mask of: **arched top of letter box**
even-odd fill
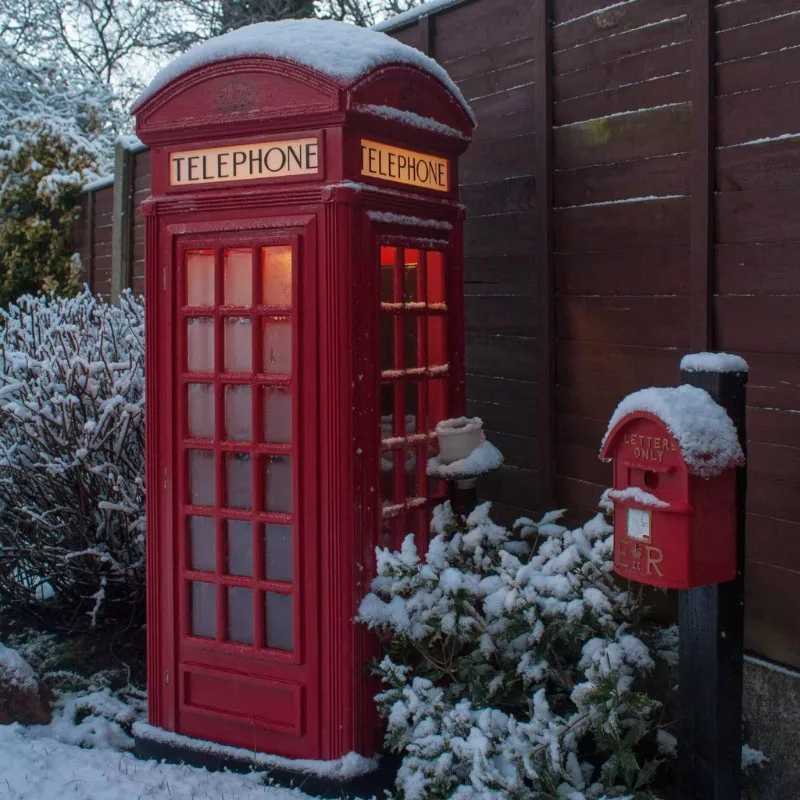
[[[600,452],[601,459],[611,461],[621,446],[647,451],[648,456],[664,451],[670,461],[673,442],[689,474],[704,478],[714,477],[726,470],[744,464],[744,457],[733,422],[723,408],[714,401],[706,391],[689,385],[671,388],[650,388],[638,391],[623,399],[612,416]],[[663,429],[667,435],[659,441],[657,433],[644,430],[644,442],[639,442],[642,432],[635,433],[636,440],[630,442],[630,431],[635,426],[641,428],[641,421]]]
[[[344,23],[318,20],[285,20],[248,26],[195,46],[158,73],[133,106],[138,131],[153,134],[160,141],[185,139],[189,129],[203,136],[216,135],[226,127],[235,126],[237,133],[261,131],[274,123],[283,128],[343,121],[347,113],[382,117],[452,139],[469,140],[476,121],[464,97],[442,67],[432,59],[382,33]]]

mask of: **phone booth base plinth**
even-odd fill
[[[400,760],[394,755],[381,756],[377,767],[374,771],[344,779],[292,769],[290,759],[280,759],[281,765],[270,766],[237,748],[211,744],[207,741],[170,733],[148,725],[139,725],[134,732],[135,747],[134,752],[139,759],[163,761],[216,771],[228,770],[239,773],[262,772],[272,781],[287,788],[297,788],[312,796],[327,798],[366,797],[383,795],[384,790],[392,789]]]

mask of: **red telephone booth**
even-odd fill
[[[251,26],[195,48],[165,69],[134,107],[139,137],[152,148],[152,196],[145,202],[147,281],[148,682],[150,724],[179,734],[292,758],[335,759],[351,751],[369,753],[375,744],[375,720],[365,663],[373,647],[367,632],[353,623],[358,601],[367,592],[377,544],[398,544],[407,531],[425,537],[431,505],[444,496],[444,488],[426,479],[426,461],[437,445],[432,432],[438,420],[464,412],[461,211],[457,198],[457,158],[469,142],[474,120],[458,90],[435,62],[380,33],[332,22],[292,21]]]

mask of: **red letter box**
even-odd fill
[[[408,531],[425,535],[431,507],[445,495],[443,485],[427,478],[425,467],[436,446],[435,423],[464,412],[462,240],[463,210],[458,202],[458,156],[469,142],[474,121],[463,97],[438,63],[376,31],[320,20],[289,20],[249,26],[194,48],[162,71],[135,107],[138,135],[150,146],[152,197],[145,201],[147,300],[148,662],[149,712],[152,725],[183,735],[292,758],[336,759],[351,751],[370,753],[376,730],[372,686],[366,668],[374,639],[353,621],[374,569],[375,545],[399,542]]]
[[[685,589],[734,579],[736,568],[735,502],[735,468],[745,460],[730,416],[703,390],[689,385],[675,388],[653,388],[639,391],[624,399],[612,417],[601,450],[601,459],[613,461],[613,488],[608,494],[614,505],[614,570],[620,575],[642,583],[669,588]]]

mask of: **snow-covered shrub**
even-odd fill
[[[144,586],[144,302],[126,293],[117,305],[104,304],[86,291],[71,299],[48,296],[27,296],[0,313],[0,605],[45,615],[50,610],[59,611],[63,625],[76,629],[95,625],[99,614],[130,617],[142,608]]]
[[[601,515],[574,531],[556,524],[561,512],[550,513],[538,523],[520,519],[512,532],[491,522],[487,503],[465,519],[454,516],[447,504],[436,509],[431,529],[435,535],[424,558],[419,555],[410,535],[397,553],[378,549],[378,574],[359,611],[359,619],[382,635],[386,655],[376,668],[386,687],[375,699],[387,722],[386,745],[403,756],[395,793],[404,800],[471,800],[649,798],[649,787],[659,765],[656,728],[661,707],[651,687],[657,659],[646,628],[639,622],[639,601],[617,584],[612,572],[612,529]]]

